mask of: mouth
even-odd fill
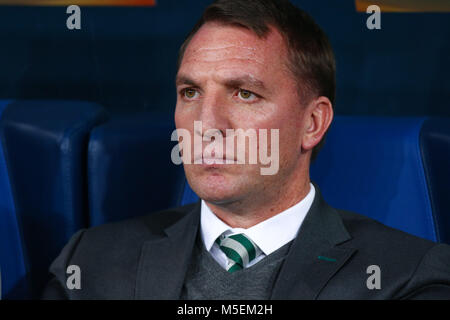
[[[223,157],[224,158],[209,157],[205,157],[199,156],[201,157],[196,157],[194,160],[194,164],[198,164],[203,166],[210,167],[220,166],[232,164],[236,164],[237,160],[233,158],[229,158]]]

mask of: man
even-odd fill
[[[335,64],[332,50],[325,35],[307,14],[284,0],[219,0],[209,6],[182,46],[176,83],[178,95],[175,118],[177,128],[186,130],[191,136],[204,138],[206,134],[228,141],[237,141],[244,130],[254,129],[259,138],[262,129],[279,130],[279,140],[268,144],[268,151],[279,150],[279,168],[275,174],[261,175],[262,163],[241,163],[228,147],[222,155],[217,148],[206,156],[205,149],[191,153],[185,145],[182,151],[186,176],[191,187],[203,199],[199,203],[130,220],[78,232],[51,266],[53,278],[44,292],[44,298],[95,299],[371,299],[450,298],[450,251],[448,246],[434,243],[391,229],[365,217],[331,208],[324,201],[317,186],[310,182],[309,167],[332,120],[335,84]],[[66,270],[68,265],[78,265],[82,271],[82,286],[80,290],[69,290],[66,286]],[[369,280],[368,269],[378,272],[379,279]],[[245,160],[249,157],[249,147],[245,152]],[[194,126],[196,121],[201,122],[201,128]],[[232,133],[228,129],[244,129]]]

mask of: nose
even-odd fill
[[[218,91],[214,91],[204,95],[198,120],[202,122],[202,132],[195,132],[196,136],[197,135],[203,136],[207,130],[209,134],[219,132],[221,133],[222,137],[225,137],[227,127],[230,128],[227,105],[226,98]]]

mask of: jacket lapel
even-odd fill
[[[317,186],[315,186],[316,194],[314,201],[299,231],[298,235],[294,241],[283,265],[272,292],[272,299],[306,299],[311,300],[316,298],[329,280],[355,252],[356,250],[352,248],[339,248],[337,245],[351,239],[337,211],[327,205],[323,199]]]
[[[188,267],[194,246],[199,224],[200,210],[200,201],[194,208],[179,220],[165,230],[165,235],[145,242],[142,249],[137,275],[135,298],[148,300],[153,299],[164,300],[179,299],[181,292],[183,283]]]
[[[326,204],[320,193],[319,188],[315,185],[316,195],[313,203],[291,247],[273,288],[271,299],[316,299],[320,292],[331,278],[357,250],[353,248],[342,248],[337,246],[351,239],[337,211]],[[178,299],[181,293],[183,282],[188,268],[200,222],[200,201],[193,209],[172,225],[165,229],[165,235],[155,238],[144,243],[137,272],[137,277],[135,299],[156,299],[161,300]]]

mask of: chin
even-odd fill
[[[221,204],[234,201],[238,199],[240,194],[238,184],[238,179],[230,177],[220,173],[216,172],[205,174],[192,177],[191,181],[189,181],[192,189],[199,197],[205,201],[217,204]]]

